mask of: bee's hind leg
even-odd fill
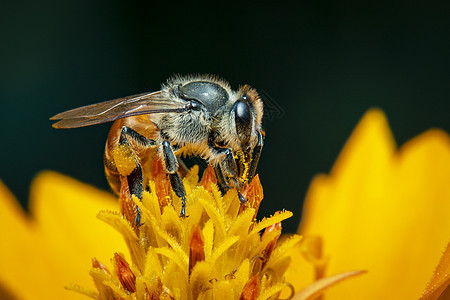
[[[161,147],[162,156],[163,161],[163,165],[165,169],[169,176],[171,186],[176,195],[181,198],[182,204],[180,213],[180,217],[186,217],[186,192],[182,181],[180,176],[177,172],[179,166],[177,158],[169,141],[163,141]]]
[[[124,147],[126,155],[130,158],[134,158],[134,169],[130,172],[125,172],[127,179],[130,192],[140,199],[142,199],[142,196],[144,188],[143,175],[142,168],[138,160],[135,155],[131,146],[130,147],[129,139],[137,142],[145,147],[149,147],[154,146],[156,142],[143,136],[131,128],[126,126],[124,126],[121,131],[119,142],[119,146]],[[139,207],[136,207],[136,211],[137,210],[135,223],[137,226],[141,225],[141,213]]]

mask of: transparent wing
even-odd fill
[[[149,114],[165,112],[181,112],[186,111],[186,103],[169,99],[162,91],[140,94],[99,103],[85,106],[66,111],[58,114],[50,118],[50,120],[61,120],[51,125],[55,128],[74,128],[88,126],[108,122],[127,117],[145,114]]]

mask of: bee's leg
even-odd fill
[[[221,155],[225,155],[219,165],[215,166],[216,177],[217,177],[219,184],[221,184],[224,189],[227,190],[230,188],[229,180],[237,180],[236,178],[238,175],[238,170],[234,156],[232,150],[228,148],[220,147],[214,145],[213,143],[209,142],[210,147],[215,153]],[[241,203],[245,205],[248,202],[238,189],[238,196]],[[234,186],[239,186],[235,182]]]
[[[259,130],[257,131],[258,137],[258,142],[253,151],[252,155],[252,159],[249,171],[249,177],[248,182],[250,183],[255,175],[257,167],[261,153],[263,147],[265,134],[263,130]]]
[[[126,174],[130,192],[140,199],[142,199],[142,196],[144,188],[143,175],[142,168],[137,158],[134,156],[135,162],[135,166],[133,170],[128,174]],[[155,146],[156,142],[143,136],[131,128],[124,126],[121,131],[119,141],[119,145],[127,147],[133,153],[132,148],[129,143],[129,139],[139,142],[142,146],[147,147]],[[141,213],[139,207],[136,207],[137,211],[136,219],[135,221],[136,225],[141,225],[140,220]]]
[[[234,156],[232,150],[227,148],[219,148],[220,150],[224,155],[224,157],[220,164],[221,170],[226,179],[229,178],[235,178],[238,174],[238,170]]]
[[[222,175],[227,186],[229,186],[229,180],[233,180],[237,181],[232,185],[235,186],[238,190],[238,196],[241,203],[241,204],[246,205],[247,201],[243,195],[241,193],[239,188],[237,176],[238,176],[238,170],[235,159],[234,158],[232,150],[227,148],[220,148],[218,149],[223,149],[223,152],[225,155],[224,159],[222,160],[220,165],[217,167],[222,174]]]
[[[223,190],[224,192],[228,191],[231,187],[226,183],[227,181],[224,176],[222,171],[220,165],[218,165],[214,167],[214,168],[216,176],[217,179],[219,184]],[[238,196],[241,203],[245,204],[247,201],[240,192],[239,190],[238,192]]]
[[[171,186],[176,195],[181,198],[182,204],[180,213],[180,217],[186,217],[186,192],[182,181],[180,176],[177,172],[178,166],[178,161],[176,156],[171,145],[169,141],[163,141],[161,147],[162,147],[163,163],[165,169],[169,176]]]
[[[127,176],[128,185],[129,185],[130,194],[133,195],[133,194],[141,200],[142,199],[143,189],[143,176],[142,169],[139,163],[136,167],[131,174]],[[136,214],[135,225],[140,226],[141,224],[141,213],[140,209],[137,205],[136,208]]]
[[[223,192],[225,192],[229,190],[230,188],[231,187],[227,185],[225,178],[219,164],[214,167],[216,177],[219,185],[223,190]]]
[[[210,136],[208,140],[208,146],[215,155],[222,156],[222,158],[218,165],[214,167],[219,184],[222,180],[223,188],[230,189],[229,178],[236,177],[238,173],[238,169],[234,158],[233,151],[229,148],[217,146],[214,142],[214,137]]]

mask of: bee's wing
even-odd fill
[[[120,98],[108,101],[76,108],[65,112],[60,113],[50,118],[50,120],[60,120],[52,125],[55,128],[74,128],[88,126],[108,122],[127,117],[139,115],[166,112],[182,112],[186,110],[186,103],[179,101],[175,101],[168,98],[165,93],[159,91],[157,92],[140,94],[123,98]]]

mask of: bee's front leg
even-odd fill
[[[257,132],[258,137],[258,141],[254,149],[253,149],[251,165],[250,165],[248,181],[251,182],[256,173],[256,170],[259,160],[263,146],[264,142],[265,133],[263,129],[258,129]]]
[[[169,141],[163,141],[161,145],[161,150],[163,165],[168,175],[170,180],[171,186],[176,195],[181,198],[182,204],[180,213],[180,217],[186,217],[186,192],[182,181],[180,176],[177,172],[178,168],[178,161],[173,149]]]
[[[243,197],[240,191],[240,184],[238,180],[238,168],[235,160],[234,155],[232,150],[228,148],[215,146],[210,141],[209,145],[213,152],[214,153],[223,157],[219,163],[219,164],[215,166],[215,170],[217,179],[224,189],[228,190],[229,188],[234,187],[238,189],[238,196],[241,203],[244,204],[248,201]]]
[[[240,191],[241,189],[241,184],[238,178],[238,169],[232,150],[227,148],[220,148],[223,149],[224,157],[218,167],[223,177],[224,175],[225,183],[229,186],[234,186],[238,191],[238,196],[241,203],[245,205],[247,201]]]

